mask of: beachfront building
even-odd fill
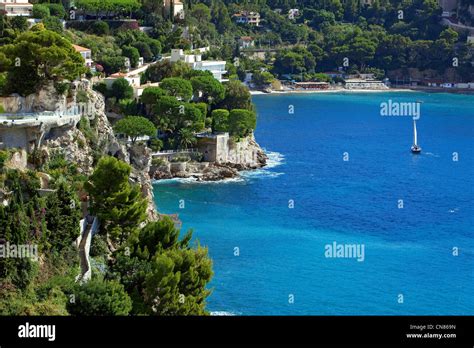
[[[325,82],[315,82],[309,81],[307,82],[294,82],[293,86],[295,90],[325,90],[329,89],[329,83]]]
[[[73,44],[73,47],[76,51],[77,52],[81,54],[85,61],[85,65],[90,68],[92,67],[93,62],[92,58],[92,54],[91,49],[76,45]]]
[[[240,11],[236,13],[233,16],[234,21],[238,24],[250,24],[248,25],[259,27],[260,25],[261,18],[259,13],[258,12],[246,11]]]
[[[387,85],[381,81],[377,80],[363,79],[357,78],[359,79],[349,79],[345,80],[345,88],[348,89],[362,89],[375,90],[388,89]]]
[[[33,5],[28,2],[28,0],[0,0],[0,13],[4,14],[9,17],[22,16],[27,17],[32,15]]]
[[[345,88],[348,89],[388,89],[387,85],[381,81],[377,80],[363,79],[347,79],[346,81]]]
[[[227,73],[226,68],[226,61],[202,60],[202,54],[185,54],[182,49],[172,49],[170,60],[172,62],[182,61],[188,64],[193,70],[210,71],[214,77],[220,82],[224,82],[228,80],[223,78],[223,75]]]
[[[167,18],[174,18],[179,17],[180,19],[184,19],[184,4],[179,0],[164,0],[163,2],[163,6],[164,16]]]
[[[388,89],[388,88],[384,82],[378,80],[356,79],[347,79],[345,82],[345,88],[348,89]]]

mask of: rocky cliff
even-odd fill
[[[81,109],[88,126],[86,130],[78,126],[58,129],[53,132],[42,142],[38,151],[38,156],[44,160],[48,160],[56,152],[62,153],[67,160],[77,165],[78,171],[89,176],[94,170],[94,158],[105,155],[113,156],[131,164],[132,168],[131,180],[141,185],[143,193],[149,202],[148,214],[150,219],[156,219],[157,215],[153,200],[151,180],[148,173],[151,160],[150,151],[145,147],[136,146],[132,147],[119,142],[105,113],[105,102],[103,96],[92,89],[88,80],[83,80],[72,86],[70,97],[64,104],[67,109],[77,104]],[[37,95],[50,96],[51,100],[42,100],[32,97],[28,100],[33,100],[32,104],[28,106],[31,110],[42,110],[46,104],[49,108],[53,105],[58,106],[58,98],[52,93],[41,93]],[[81,102],[77,100],[80,94]]]
[[[83,80],[73,85],[68,103],[63,106],[59,103],[56,104],[57,107],[63,107],[67,109],[77,104],[77,97],[80,92],[83,92],[82,97],[86,96],[87,100],[79,104],[85,118],[90,128],[90,132],[86,132],[78,127],[61,128],[50,134],[41,144],[39,150],[41,157],[47,160],[56,152],[61,152],[65,157],[69,161],[77,164],[78,170],[82,173],[88,175],[92,173],[93,169],[94,155],[112,155],[129,163],[129,157],[127,149],[116,139],[113,129],[106,116],[104,110],[105,104],[103,96],[97,92],[93,91],[88,80]],[[41,105],[53,105],[54,101],[42,100]],[[33,104],[32,109],[37,111],[39,107]],[[58,99],[53,93],[52,98]]]

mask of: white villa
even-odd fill
[[[85,61],[85,65],[90,68],[92,67],[93,60],[92,59],[92,54],[91,49],[83,47],[77,45],[73,45],[73,46],[76,51],[77,52],[81,54]]]
[[[138,75],[129,75],[128,73],[124,73],[118,72],[120,73],[115,73],[110,75],[110,76],[103,79],[103,82],[108,86],[106,87],[110,89],[115,81],[120,78],[124,78],[130,85],[131,86],[135,88],[140,86],[140,76]]]
[[[103,81],[106,85],[109,90],[115,81],[120,78],[124,78],[129,84],[133,89],[133,97],[138,98],[142,95],[144,90],[148,87],[158,87],[160,83],[149,83],[141,84],[141,78],[139,74],[135,74],[135,71],[131,71],[132,74],[128,73],[117,73],[113,74],[108,77],[103,79]]]
[[[33,8],[33,5],[28,2],[28,0],[0,0],[0,13],[4,13],[7,16],[12,16],[10,17],[19,16],[31,16]]]
[[[192,69],[197,70],[206,71],[210,71],[214,77],[220,82],[224,82],[228,80],[223,78],[223,75],[227,73],[226,68],[226,61],[222,61],[202,60],[202,54],[185,54],[182,49],[172,49],[170,60],[172,62],[182,61],[190,65]]]

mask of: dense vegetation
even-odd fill
[[[285,1],[267,0],[242,2],[238,1],[206,0],[208,1],[191,1],[194,9],[186,20],[188,24],[197,25],[192,37],[194,41],[219,45],[219,49],[212,50],[210,56],[225,59],[235,64],[235,57],[240,53],[235,39],[240,36],[252,36],[258,48],[276,49],[276,53],[270,50],[264,62],[257,62],[241,56],[238,61],[237,72],[240,78],[244,76],[242,70],[257,72],[261,69],[265,69],[278,76],[293,74],[293,78],[298,79],[320,79],[315,73],[335,70],[342,67],[348,73],[362,72],[373,72],[382,77],[392,70],[414,68],[421,70],[433,69],[441,76],[447,69],[455,67],[458,73],[457,78],[468,81],[474,79],[474,74],[471,63],[473,55],[466,42],[466,33],[459,34],[450,29],[443,28],[440,24],[441,9],[435,0],[414,0],[401,2],[393,0],[374,0],[371,5],[363,5],[357,0],[306,1],[302,0]],[[249,10],[258,11],[262,17],[261,27],[233,23],[230,16],[239,10]],[[299,9],[299,15],[289,16],[289,9]],[[458,58],[457,64],[453,66],[453,58]]]
[[[181,238],[174,222],[169,218],[164,218],[158,222],[147,222],[146,212],[148,201],[142,197],[140,187],[129,183],[131,169],[129,165],[112,157],[103,157],[99,162],[95,171],[89,178],[79,175],[75,166],[69,163],[59,153],[37,171],[22,172],[2,166],[0,180],[1,191],[13,193],[7,206],[0,204],[0,241],[18,245],[33,245],[38,247],[38,259],[26,258],[0,258],[0,315],[188,315],[206,315],[205,301],[210,292],[206,287],[212,276],[211,262],[205,248],[191,245],[191,231]],[[80,271],[77,250],[74,243],[80,234],[81,207],[77,193],[88,193],[92,200],[91,212],[100,218],[101,224],[100,231],[93,239],[92,252],[94,268],[92,281],[82,284],[75,280]],[[49,184],[54,190],[44,197],[39,192],[40,184],[39,173],[47,173],[56,178]],[[8,160],[9,154],[1,151],[2,158]]]
[[[76,0],[71,11],[68,1],[36,0],[32,16],[40,22],[31,26],[24,17],[0,16],[0,95],[33,93],[52,83],[58,93],[68,96],[69,82],[81,77],[103,77],[138,66],[141,58],[151,65],[141,77],[142,81],[161,84],[146,88],[140,98],[135,97],[134,90],[126,79],[120,77],[108,88],[105,83],[95,83],[94,88],[105,96],[107,110],[125,116],[114,125],[116,132],[130,138],[133,146],[139,137],[160,134],[160,139],[152,139],[148,145],[154,149],[186,149],[197,144],[196,133],[205,131],[228,132],[237,140],[252,133],[256,126],[256,115],[248,88],[243,83],[248,72],[253,73],[253,84],[264,89],[278,78],[330,81],[330,77],[322,72],[341,70],[347,73],[374,73],[379,77],[429,71],[432,76],[442,77],[449,73],[457,80],[474,81],[473,49],[466,44],[466,33],[458,33],[440,25],[441,10],[436,0],[374,0],[368,6],[357,0],[185,0],[185,15],[172,18],[164,13],[161,0]],[[104,154],[103,139],[99,139],[94,121],[84,118],[77,125],[93,152],[94,172],[87,177],[60,152],[50,154],[48,162],[33,153],[30,159],[31,170],[20,171],[6,167],[11,152],[0,150],[0,191],[8,200],[8,204],[0,204],[0,243],[38,245],[39,259],[17,258],[0,258],[0,315],[206,315],[205,301],[210,292],[207,286],[212,276],[212,266],[206,249],[191,243],[191,231],[182,237],[173,220],[149,221],[147,214],[148,202],[139,185],[131,180],[132,168],[126,163]],[[81,204],[90,198],[90,213],[100,219],[100,228],[92,242],[93,269],[91,282],[84,284],[75,281],[80,271],[77,249],[73,244],[80,235]],[[172,63],[163,57],[176,47],[192,54],[193,48],[208,47],[202,59],[221,59],[226,61],[229,81],[221,85],[209,72],[192,70],[185,62]],[[262,21],[259,27],[235,23],[232,15],[240,10],[260,12]],[[252,56],[252,48],[242,48],[238,42],[241,36],[249,36],[266,55],[257,59]],[[80,54],[73,49],[73,43],[91,49],[95,70],[87,69]],[[459,18],[466,24],[474,23],[467,9],[472,0],[460,0]],[[45,193],[39,190],[46,174],[52,190]],[[299,9],[299,13],[290,15],[289,9]]]

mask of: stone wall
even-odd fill
[[[203,154],[204,161],[209,162],[221,163],[225,163],[229,160],[227,158],[229,150],[229,135],[230,134],[226,133],[221,134],[211,135],[207,137],[199,137],[197,146],[199,151]]]

